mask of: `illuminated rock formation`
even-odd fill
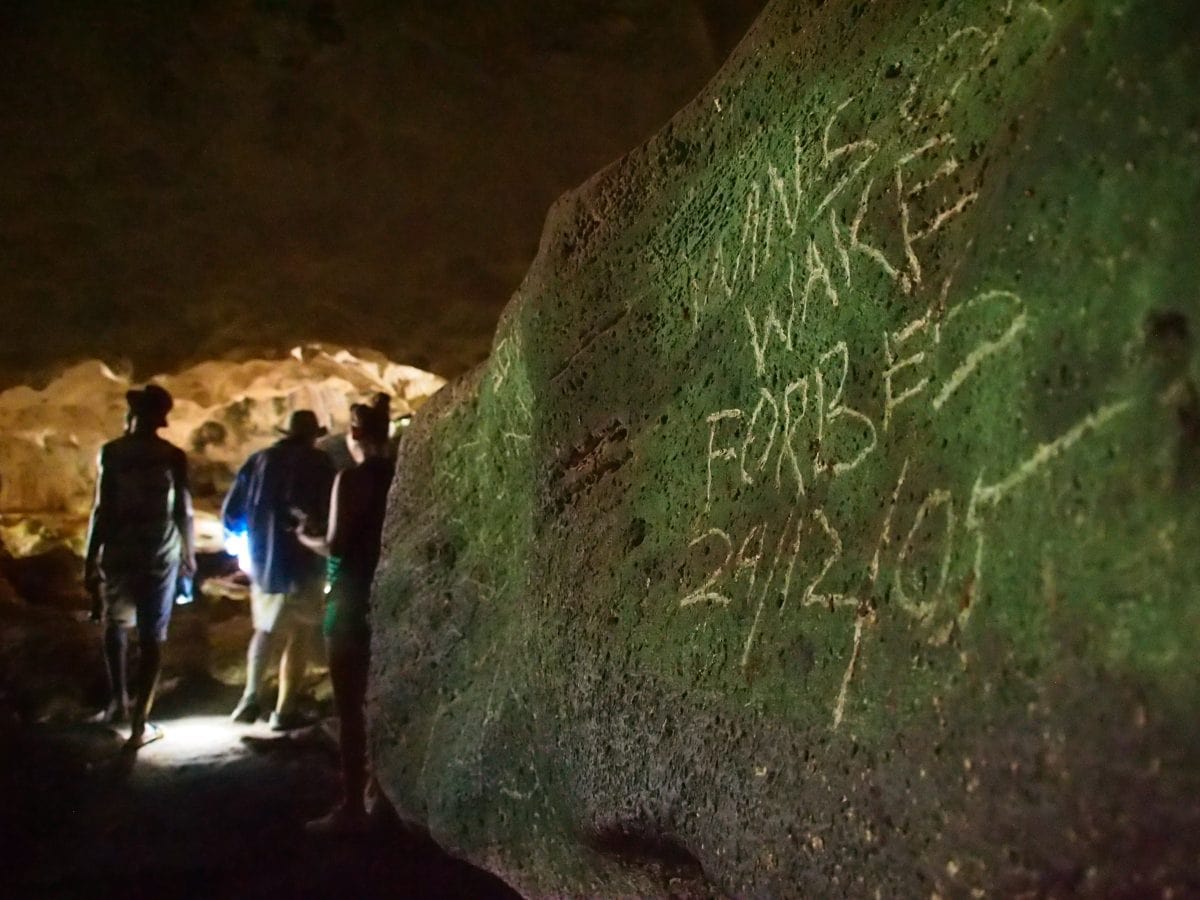
[[[348,427],[350,404],[382,391],[394,396],[393,412],[398,415],[413,412],[444,383],[440,377],[375,355],[314,347],[297,348],[283,360],[210,361],[155,380],[172,391],[176,403],[162,436],[188,451],[200,526],[209,549],[218,549],[221,535],[214,516],[238,466],[252,453],[274,441],[291,408],[311,408],[332,432]],[[41,390],[23,386],[0,393],[0,533],[12,554],[29,555],[64,543],[81,551],[95,484],[95,466],[100,445],[120,434],[126,409],[125,394],[132,383],[96,360],[74,366]]]
[[[1186,0],[1122,3],[997,0],[800,3],[775,1],[714,83],[653,140],[555,205],[536,262],[503,317],[489,363],[444,390],[418,417],[403,447],[375,600],[373,747],[386,792],[441,841],[535,896],[723,891],[738,896],[963,896],[1035,892],[1142,895],[1196,884],[1200,842],[1200,656],[1197,360],[1200,182],[1200,7]]]

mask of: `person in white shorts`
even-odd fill
[[[310,649],[322,610],[325,580],[324,559],[301,544],[295,531],[302,522],[321,529],[328,517],[328,500],[334,475],[333,464],[326,454],[314,447],[317,439],[326,433],[311,410],[294,411],[280,441],[250,457],[242,467],[224,503],[222,515],[226,530],[246,533],[250,550],[251,606],[254,632],[247,653],[247,683],[242,697],[230,717],[235,721],[252,723],[262,716],[259,693],[274,647],[281,647],[278,697],[269,721],[273,730],[285,730],[307,724],[295,706],[306,673]]]

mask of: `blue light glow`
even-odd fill
[[[250,575],[251,567],[250,551],[247,532],[243,531],[236,532],[225,530],[224,535],[224,548],[226,553],[237,558],[240,571]]]

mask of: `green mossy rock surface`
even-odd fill
[[[652,141],[561,200],[551,212],[539,256],[502,320],[488,364],[443,391],[422,412],[403,444],[375,595],[372,723],[377,770],[388,795],[452,849],[495,870],[528,895],[932,896],[1188,892],[1200,889],[1200,554],[1200,418],[1194,336],[1200,324],[1200,8],[1194,2],[840,2],[774,2],[713,84]]]

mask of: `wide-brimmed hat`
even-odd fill
[[[292,411],[287,427],[283,429],[276,429],[282,434],[288,437],[313,439],[321,437],[327,434],[327,429],[320,425],[314,412],[306,409]]]
[[[126,394],[127,403],[131,412],[139,418],[143,418],[160,427],[165,426],[167,415],[173,407],[173,399],[170,393],[164,388],[155,384],[149,384],[142,388],[129,390]]]

